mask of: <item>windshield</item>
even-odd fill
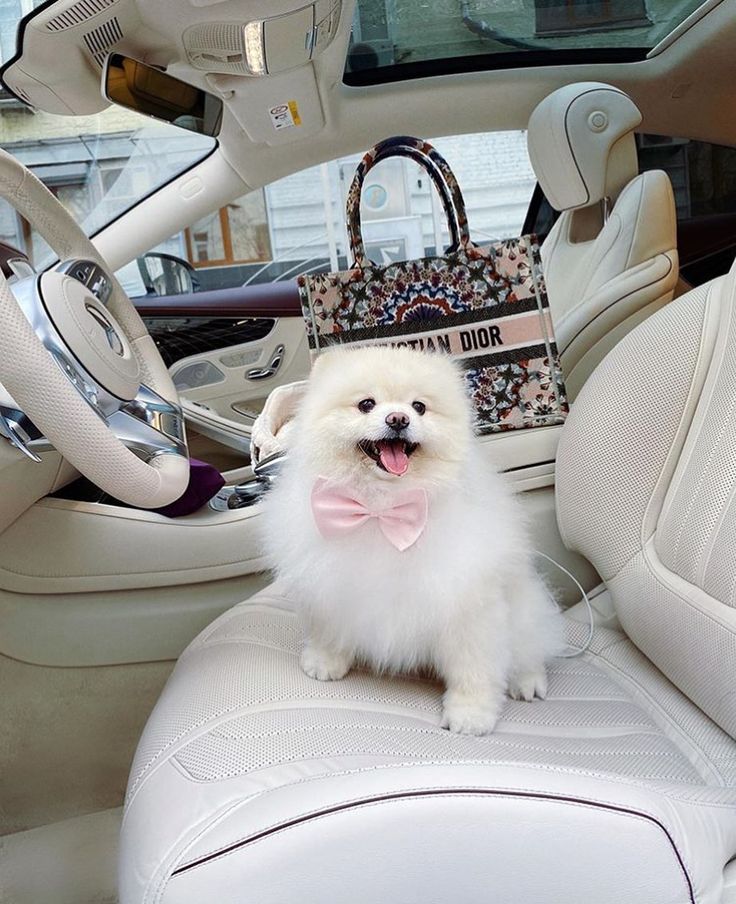
[[[575,62],[601,62],[643,59],[650,50],[702,4],[700,0],[506,0],[357,0],[351,43],[348,54],[345,77],[347,84],[364,84],[477,69],[508,68],[533,65],[562,65]]]
[[[0,99],[0,146],[33,171],[72,214],[88,235],[92,235],[150,193],[207,155],[215,146],[214,139],[183,130],[117,107],[89,116],[60,116],[31,110],[18,101],[6,95]],[[7,202],[0,201],[0,240],[25,251],[37,269],[51,262],[56,255]]]

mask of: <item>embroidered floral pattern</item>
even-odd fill
[[[298,277],[303,299],[307,288],[315,323],[321,335],[371,325],[381,326],[465,313],[536,297],[540,277],[535,285],[532,263],[540,253],[535,238],[516,238],[513,250],[506,241],[502,250],[496,244],[485,248],[474,246],[446,256],[380,266],[372,264],[340,273]],[[540,285],[540,304],[546,308],[546,298]],[[307,322],[309,335],[314,335],[310,317]]]
[[[551,380],[544,380],[544,373],[550,374],[549,359],[524,360],[511,364],[468,369],[465,374],[468,390],[478,412],[477,427],[479,433],[559,423],[568,407],[561,380],[553,390]]]
[[[561,423],[568,409],[554,339],[547,331],[551,322],[541,266],[538,242],[534,236],[509,239],[481,247],[470,243],[462,193],[448,165],[432,146],[415,138],[399,137],[382,142],[366,154],[357,169],[347,200],[348,231],[355,259],[352,269],[342,272],[298,277],[311,354],[334,342],[392,342],[458,354],[465,369],[465,377],[478,414],[477,426],[480,432]],[[366,173],[380,160],[394,155],[411,157],[424,166],[439,192],[450,224],[454,247],[443,256],[379,266],[365,259],[359,216],[360,193]],[[467,325],[460,346],[448,338],[448,331],[460,329],[456,324]],[[496,322],[503,323],[512,341],[506,346]],[[411,332],[412,342],[399,341]],[[514,317],[518,327],[508,327]]]

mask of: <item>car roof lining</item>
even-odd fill
[[[367,87],[344,85],[343,72],[353,12],[353,0],[345,0],[337,37],[317,59],[293,71],[263,78],[222,76],[217,84],[235,92],[228,103],[217,150],[210,158],[133,208],[121,219],[139,223],[138,210],[150,212],[165,199],[176,202],[183,186],[204,173],[209,197],[219,197],[223,194],[211,180],[216,169],[233,197],[315,164],[361,151],[389,135],[409,132],[430,138],[438,135],[525,128],[531,111],[546,94],[572,81],[603,81],[628,92],[643,112],[642,131],[736,145],[736,122],[729,112],[734,106],[736,87],[732,77],[733,47],[736,43],[736,7],[724,0],[710,0],[681,26],[680,32],[665,48],[655,47],[648,59],[636,62],[588,63],[437,75]],[[221,18],[227,9],[243,18],[263,16],[296,6],[304,0],[248,0],[247,4],[233,0],[195,7],[179,0],[157,0],[156,5],[137,0],[112,0],[118,17],[134,24],[126,51],[154,64],[174,58],[168,69],[174,76],[211,90],[204,76],[182,61],[181,35],[192,19]],[[81,48],[79,34],[69,45],[70,53],[57,55],[68,62],[70,70],[49,72],[48,40],[39,35],[41,21],[72,5],[73,0],[60,0],[40,7],[25,25],[24,52],[12,66],[46,79],[48,98],[70,112],[93,112],[106,106],[99,88],[99,74]],[[306,114],[301,128],[269,133],[268,105],[298,96]],[[178,229],[202,215],[202,198],[178,206]],[[215,168],[213,157],[223,161]]]

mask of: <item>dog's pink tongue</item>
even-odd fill
[[[404,450],[403,445],[399,443],[379,442],[378,444],[380,460],[385,469],[392,474],[397,476],[401,476],[407,471],[409,462],[408,456]]]

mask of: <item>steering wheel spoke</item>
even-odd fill
[[[50,444],[24,412],[16,408],[0,404],[0,435],[4,436],[13,446],[29,458],[39,464],[42,460],[38,453],[42,451],[47,451],[53,448]]]
[[[185,491],[190,473],[184,421],[177,393],[166,368],[133,305],[88,238],[54,196],[18,161],[0,150],[0,193],[42,234],[62,262],[44,273],[9,284],[0,273],[0,314],[4,328],[0,333],[0,381],[12,398],[14,407],[0,406],[0,433],[31,459],[43,448],[55,448],[77,469],[112,496],[137,507],[158,508],[175,500]]]
[[[145,385],[141,385],[135,399],[125,403],[107,419],[111,429],[124,445],[144,461],[148,461],[162,454],[176,454],[186,456],[187,452],[184,417],[181,407],[167,401]]]

